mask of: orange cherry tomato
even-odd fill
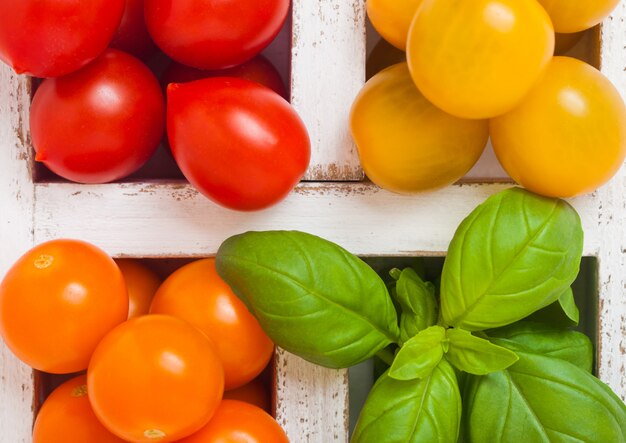
[[[138,443],[145,442],[172,442],[196,432],[208,422],[218,406],[223,394],[223,370],[213,344],[209,339],[196,328],[177,318],[161,315],[148,315],[127,321],[110,332],[99,344],[89,365],[87,377],[90,402],[97,417],[109,430],[123,439]]]
[[[216,272],[214,259],[210,258],[193,262],[179,269],[167,278],[155,295],[150,309],[150,313],[167,314],[180,318],[199,328],[203,332],[216,344],[219,356],[223,364],[225,376],[225,390],[232,389],[244,385],[259,375],[268,363],[273,353],[274,345],[261,328],[259,323]]]
[[[551,17],[555,31],[561,33],[571,33],[585,30],[598,24],[611,13],[612,10],[619,4],[620,0],[538,0]]]
[[[33,443],[124,443],[124,441],[108,431],[96,418],[88,399],[86,376],[82,375],[74,378],[66,382],[53,391],[42,406],[36,418],[33,433]]]
[[[178,443],[224,443],[229,442],[262,443],[289,443],[289,439],[282,428],[271,416],[261,409],[251,404],[235,400],[223,400],[207,425],[198,432],[187,438],[183,439]]]
[[[40,244],[23,255],[11,268],[0,285],[0,333],[7,345],[18,358],[34,368],[51,373],[71,373],[85,369],[98,342],[113,328],[126,319],[128,311],[128,295],[123,277],[115,262],[103,251],[93,245],[80,241],[62,239]]]
[[[351,114],[351,131],[357,146],[362,167],[369,178],[377,185],[392,192],[411,193],[438,188],[456,182],[476,163],[484,149],[488,138],[488,121],[462,119],[448,114],[432,105],[417,89],[411,79],[406,62],[385,69],[368,81],[353,103]]]
[[[517,105],[539,77],[547,65],[554,51],[554,33],[548,13],[534,0],[424,0],[413,21],[407,43],[407,58],[413,79],[420,90],[428,100],[450,114],[466,118],[488,118],[503,114]]]
[[[422,1],[423,0],[367,0],[366,8],[369,19],[376,30],[384,39],[400,50],[404,51],[406,47],[407,37],[411,23]]]
[[[243,401],[259,407],[269,413],[271,406],[271,396],[268,388],[259,377],[238,388],[230,390],[224,392],[223,398],[226,399]]]
[[[569,197],[590,192],[609,180],[620,168],[626,156],[626,108],[618,91],[599,71],[581,61],[567,57],[555,57],[549,66],[546,73],[520,105],[509,113],[491,121],[490,130],[495,152],[503,167],[515,181],[534,192],[553,197]]]
[[[148,314],[151,302],[153,297],[161,283],[161,280],[156,273],[137,260],[131,259],[119,259],[115,260],[123,275],[128,289],[129,301],[129,308],[128,319]]]

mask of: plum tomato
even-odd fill
[[[223,397],[224,399],[237,400],[247,402],[259,407],[269,413],[271,406],[271,397],[268,388],[260,377],[258,377],[246,384],[237,388],[225,391]]]
[[[129,302],[129,306],[128,319],[148,314],[153,297],[162,282],[157,274],[139,261],[134,259],[118,259],[115,260],[123,275],[128,290]]]
[[[122,274],[116,264],[105,252],[90,244],[80,241],[63,239],[50,241],[36,246],[22,256],[9,270],[0,285],[0,333],[8,346],[20,360],[37,369],[52,373],[70,373],[84,370],[98,342],[113,328],[125,320],[128,312],[128,295]]]
[[[106,49],[120,22],[124,9],[124,0],[0,0],[0,59],[11,66],[17,72],[39,77],[54,77],[65,75],[78,69],[90,62]]]
[[[154,40],[164,53],[180,63],[200,69],[210,70],[228,68],[242,63],[252,58],[263,50],[277,35],[286,19],[290,4],[290,0],[145,0],[145,17],[148,29]]]
[[[124,51],[144,60],[148,58],[156,52],[157,48],[151,38],[146,26],[144,16],[144,0],[126,0],[126,6],[119,26],[110,44],[110,47]]]
[[[228,208],[240,210],[260,210],[275,204],[287,196],[299,181],[307,169],[310,157],[310,142],[306,128],[294,109],[281,97],[270,89],[256,83],[236,78],[220,77],[200,80],[184,84],[172,84],[168,85],[167,130],[170,146],[177,163],[185,176],[199,191],[212,200]]]
[[[33,443],[124,443],[124,441],[107,430],[96,417],[90,404],[88,397],[86,375],[81,375],[65,382],[51,393],[42,406],[36,418],[33,430]]]
[[[366,8],[368,16],[373,26],[380,35],[387,41],[397,48],[403,51],[406,49],[407,37],[410,26],[414,16],[423,0],[367,0]]]
[[[158,290],[152,302],[150,313],[172,315],[188,322],[197,327],[209,337],[216,345],[219,356],[224,368],[226,390],[241,386],[251,381],[265,368],[273,353],[274,345],[261,328],[258,322],[217,273],[215,267],[215,259],[209,258],[193,262],[180,268],[168,277]]]
[[[406,63],[400,63],[382,71],[367,82],[353,103],[350,121],[351,132],[356,143],[362,167],[369,178],[380,187],[397,193],[411,193],[438,188],[452,183],[461,178],[478,160],[485,147],[488,137],[488,121],[462,119],[448,114],[432,105],[419,91],[413,83]]]
[[[147,315],[126,321],[103,338],[94,353],[87,372],[89,399],[96,415],[106,428],[123,439],[138,443],[158,441],[163,443],[175,441],[196,432],[205,425],[214,413],[221,400],[223,392],[223,370],[212,342],[195,327],[174,317],[162,315]]]
[[[235,400],[222,400],[214,415],[205,427],[196,433],[177,443],[209,443],[232,442],[259,443],[289,443],[289,439],[279,424],[265,411],[251,404]]]
[[[537,0],[543,6],[550,16],[556,32],[563,33],[572,33],[588,29],[598,24],[611,13],[612,10],[619,4],[620,0]]]
[[[147,67],[137,59],[121,51],[110,49],[84,68],[64,77],[44,80],[35,93],[30,110],[30,127],[37,160],[42,162],[55,173],[68,180],[84,183],[105,183],[125,177],[135,171],[145,163],[155,151],[163,135],[165,114],[163,94],[157,79]]]
[[[436,106],[453,115],[465,118],[489,118],[505,113],[519,103],[545,69],[554,52],[554,33],[548,13],[534,0],[424,0],[413,21],[407,43],[407,58],[413,79],[424,96]]]
[[[490,121],[490,131],[495,152],[503,167],[516,182],[534,192],[551,197],[569,197],[591,192],[610,179],[620,169],[626,155],[626,108],[618,91],[599,71],[583,62],[569,57],[554,57],[545,74],[528,95],[513,111]]]
[[[260,55],[248,61],[234,67],[220,70],[201,70],[183,65],[174,61],[168,65],[162,76],[162,83],[165,87],[170,83],[185,83],[197,80],[214,77],[235,77],[255,82],[265,86],[271,89],[284,98],[288,99],[287,92],[281,77],[275,67],[263,56]]]

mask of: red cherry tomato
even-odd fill
[[[273,90],[284,98],[288,99],[286,89],[280,75],[274,66],[264,57],[260,55],[251,60],[234,67],[221,70],[202,70],[186,66],[176,62],[172,62],[167,68],[163,74],[162,79],[162,83],[165,87],[170,83],[185,83],[206,78],[217,77],[235,77],[255,82],[265,86]]]
[[[165,314],[177,317],[197,327],[209,337],[216,345],[219,356],[224,368],[225,380],[225,389],[231,389],[244,385],[256,377],[265,367],[273,355],[274,345],[264,332],[258,322],[225,282],[218,275],[215,268],[215,259],[209,258],[190,263],[177,270],[166,279],[155,294],[150,309],[150,313]]]
[[[201,69],[222,69],[240,64],[254,57],[276,37],[286,18],[289,8],[289,0],[145,0],[145,17],[149,32],[158,46],[168,55],[178,62]]]
[[[209,198],[226,207],[241,210],[256,210],[268,207],[283,199],[298,182],[306,170],[310,156],[310,142],[305,126],[291,106],[277,94],[265,87],[249,81],[233,78],[211,78],[184,84],[169,84],[168,91],[167,128],[170,145],[174,156],[184,175],[201,192]]]
[[[126,6],[119,26],[111,42],[110,47],[122,50],[140,58],[146,59],[157,51],[157,47],[152,40],[146,26],[144,16],[144,0],[126,0]]]
[[[289,443],[289,439],[282,428],[271,416],[261,409],[251,404],[235,400],[223,400],[207,425],[196,433],[178,442],[179,443],[211,443],[234,442],[257,443]]]
[[[54,77],[64,75],[79,69],[97,57],[107,47],[119,24],[124,8],[124,0],[0,0],[0,59],[11,66],[17,72],[39,77]]]
[[[86,183],[101,183],[113,181],[129,175],[143,165],[151,156],[160,142],[164,127],[164,106],[163,95],[158,81],[147,67],[135,58],[123,52],[109,49],[96,60],[77,72],[60,78],[46,80],[37,88],[30,111],[31,132],[37,160],[42,162],[55,173],[69,180]]]
[[[113,328],[125,320],[128,312],[128,295],[122,274],[116,264],[105,252],[90,244],[75,240],[54,240],[36,246],[21,257],[10,269],[0,285],[0,334],[9,348],[23,361],[34,368],[51,373],[70,373],[85,369],[98,342]]]
[[[81,375],[66,382],[53,391],[42,406],[37,416],[33,430],[33,443],[124,443],[124,441],[107,430],[98,420],[93,411],[88,398],[86,375]]]
[[[194,326],[176,318],[163,315],[149,315],[129,320],[117,327],[104,337],[96,349],[90,362],[87,375],[89,398],[96,416],[110,431],[124,439],[137,443],[157,441],[163,443],[171,442],[192,434],[204,426],[213,415],[222,398],[224,378],[222,367],[212,342]]]

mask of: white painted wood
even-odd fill
[[[30,179],[28,141],[28,118],[29,82],[12,74],[9,68],[0,63],[0,277],[4,274],[19,256],[33,245],[33,235],[32,231],[33,215],[34,189]],[[33,383],[32,370],[17,360],[0,339],[0,443],[29,442],[33,418],[32,406],[33,402]]]
[[[155,184],[77,185],[65,184],[40,184],[35,187],[37,199],[35,237],[36,242],[61,237],[75,237],[98,244],[112,254],[145,257],[214,255],[222,241],[228,237],[249,230],[291,229],[307,231],[336,242],[357,255],[405,256],[416,255],[443,255],[459,222],[490,195],[511,186],[507,184],[476,184],[454,185],[435,192],[406,196],[389,193],[371,184],[357,183],[302,183],[280,204],[263,212],[245,213],[226,210],[210,202],[188,185]],[[585,255],[597,255],[602,233],[595,227],[598,213],[595,196],[574,199],[573,203],[581,214],[586,232]]]
[[[349,418],[348,403],[348,389],[347,370],[333,370],[314,365],[279,348],[276,353],[276,419],[286,431],[291,443],[315,443],[344,442],[348,440],[348,422]]]
[[[597,205],[598,213],[595,230],[599,232],[601,242],[598,249],[599,267],[599,322],[598,365],[599,377],[610,385],[613,390],[626,401],[626,168],[622,167],[620,171],[607,186],[598,191]],[[600,54],[601,70],[614,84],[619,90],[622,96],[626,99],[626,2],[622,2],[603,24],[601,31],[601,43]]]
[[[365,81],[365,0],[293,0],[292,66],[291,75],[291,101],[307,126],[312,142],[311,164],[304,180],[359,180],[363,176],[355,147],[349,134],[348,123],[351,103]]]

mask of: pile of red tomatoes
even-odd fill
[[[232,441],[288,443],[287,435],[268,412],[270,405],[265,369],[272,357],[274,346],[257,321],[216,272],[214,259],[204,259],[182,264],[162,282],[159,276],[142,262],[133,260],[113,260],[94,245],[75,240],[54,240],[37,246],[22,256],[13,266],[0,284],[0,335],[14,355],[33,368],[53,374],[70,374],[71,378],[51,393],[38,413],[33,432],[33,443],[173,442],[210,443]]]
[[[310,141],[303,122],[285,99],[287,94],[279,74],[271,64],[258,55],[278,34],[286,19],[290,5],[289,0],[19,0],[0,0],[0,59],[10,65],[16,72],[43,78],[33,97],[30,118],[32,140],[38,161],[63,178],[80,183],[104,183],[118,180],[135,172],[151,158],[166,131],[172,154],[186,178],[203,194],[225,207],[241,210],[257,210],[273,205],[286,196],[304,174],[310,158]],[[163,74],[162,83],[166,88],[167,101],[161,83],[144,62],[156,52],[158,48],[174,61]]]
[[[626,109],[620,93],[597,69],[575,58],[555,56],[555,40],[560,51],[580,38],[579,33],[601,22],[620,1],[616,0],[581,1],[576,0],[367,0],[367,11],[371,22],[381,36],[406,54],[406,62],[394,65],[373,76],[357,97],[352,108],[351,127],[364,170],[373,182],[391,191],[409,193],[438,188],[456,182],[472,167],[481,155],[490,136],[497,157],[504,168],[516,182],[539,194],[554,197],[570,197],[591,192],[610,179],[622,166],[626,153]]]

